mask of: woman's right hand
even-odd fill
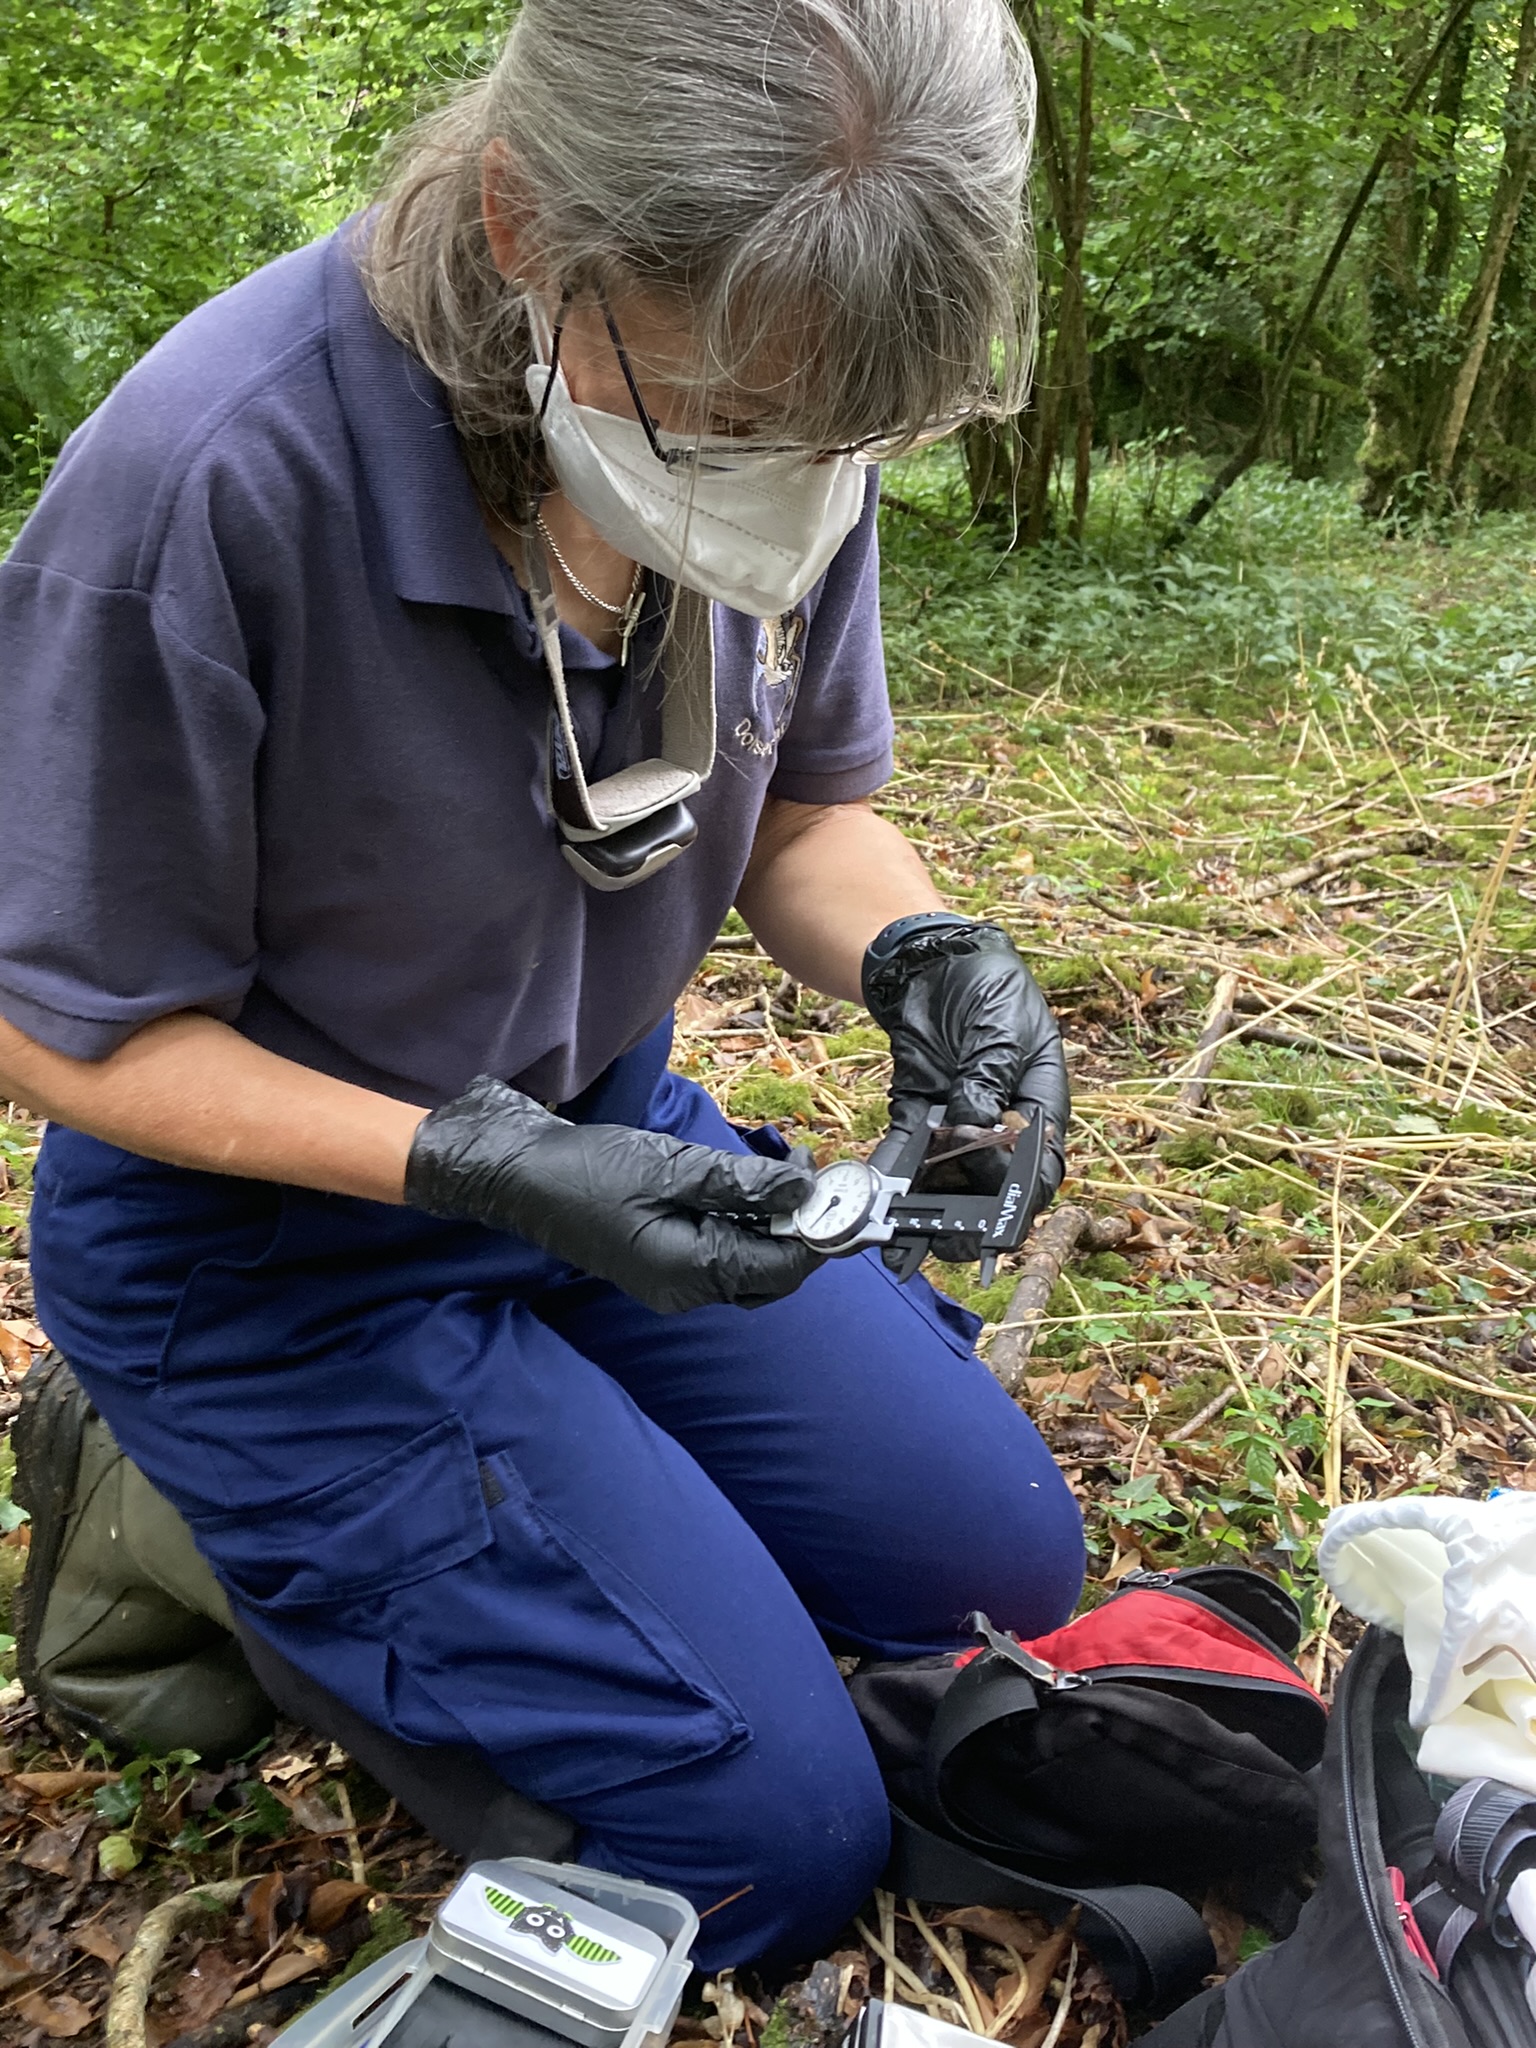
[[[434,1216],[473,1221],[514,1233],[663,1314],[717,1302],[752,1307],[789,1295],[822,1261],[794,1237],[772,1237],[754,1225],[793,1210],[811,1190],[812,1174],[802,1163],[731,1153],[624,1126],[571,1124],[505,1084],[482,1075],[458,1098],[431,1112],[416,1129],[405,1174],[405,1201]]]

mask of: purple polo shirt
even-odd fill
[[[212,1013],[276,1054],[427,1106],[487,1071],[546,1099],[568,1100],[659,1023],[702,958],[735,896],[766,793],[826,805],[867,796],[889,775],[891,730],[878,627],[874,501],[799,615],[771,625],[715,607],[719,756],[694,809],[700,837],[674,864],[628,893],[594,893],[562,860],[546,797],[549,683],[525,598],[484,532],[440,386],[380,324],[360,287],[344,230],[253,275],[191,315],[159,343],[70,441],[0,574],[0,724],[14,808],[0,847],[0,1013],[50,1048],[101,1059],[150,1019],[187,1008]],[[660,629],[656,593],[627,671],[572,632],[562,639],[589,773],[604,774],[658,749],[661,675],[639,686]]]

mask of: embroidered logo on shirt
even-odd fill
[[[619,1954],[578,1932],[568,1915],[548,1905],[534,1905],[487,1883],[485,1890],[486,1903],[518,1931],[533,1935],[554,1955],[566,1949],[588,1963],[605,1964],[619,1960]]]
[[[741,717],[733,731],[741,748],[762,758],[773,754],[790,722],[802,672],[807,621],[802,613],[793,609],[776,618],[761,620],[756,644],[753,681],[754,715]]]

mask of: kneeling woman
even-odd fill
[[[260,1672],[329,1698],[406,1801],[428,1758],[536,1803],[583,1860],[678,1887],[705,1908],[707,1965],[820,1943],[859,1904],[887,1853],[883,1788],[833,1662],[833,1648],[901,1655],[955,1643],[969,1608],[1030,1634],[1068,1616],[1083,1560],[1076,1508],[1035,1432],[972,1354],[975,1320],[868,1254],[826,1264],[765,1225],[808,1187],[772,1134],[745,1139],[667,1062],[670,1010],[733,903],[784,969],[830,996],[869,1000],[894,1043],[897,1113],[990,1124],[1012,1103],[1044,1105],[1057,1181],[1068,1105],[1059,1036],[1007,936],[944,910],[915,853],[866,803],[891,766],[877,611],[874,457],[1016,400],[1022,380],[1028,69],[1002,0],[527,0],[496,69],[411,136],[373,210],[196,311],[159,344],[70,442],[0,578],[7,769],[30,814],[0,855],[0,1088],[49,1116],[32,1226],[39,1315],[136,1472],[180,1514]]]

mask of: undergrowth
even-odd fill
[[[966,507],[950,453],[894,467],[883,522],[887,648],[899,729],[898,771],[879,802],[921,847],[948,900],[1010,929],[1057,1010],[1077,1107],[1062,1200],[1116,1226],[1117,1245],[1065,1263],[1030,1342],[1021,1396],[1084,1506],[1092,1603],[1136,1569],[1227,1559],[1258,1565],[1294,1591],[1304,1613],[1303,1669],[1326,1688],[1353,1639],[1314,1570],[1319,1529],[1332,1503],[1378,1492],[1536,1485],[1536,871],[1531,859],[1530,697],[1536,684],[1536,521],[1511,519],[1396,537],[1365,526],[1341,489],[1254,472],[1175,559],[1155,543],[1198,479],[1136,456],[1101,474],[1084,543],[1008,553],[993,532],[961,532]],[[866,1015],[789,982],[735,915],[680,1006],[675,1061],[742,1121],[771,1121],[822,1159],[867,1154],[884,1127],[887,1045]],[[240,1781],[197,1777],[210,1817],[193,1822],[170,1800],[103,1787],[94,1828],[114,1824],[138,1860],[113,1896],[146,1898],[241,1853],[337,1874],[337,1844],[288,1811],[293,1788],[343,1767],[320,1747],[256,1760]],[[35,1133],[23,1119],[0,1129],[0,1349],[12,1408],[36,1330],[22,1235]],[[441,1869],[379,1797],[357,1851],[373,1888],[401,1902],[353,1931],[387,1945],[429,1915]],[[1018,1255],[982,1291],[975,1267],[929,1267],[933,1279],[984,1317],[984,1347],[1017,1315]],[[5,1736],[31,1768],[60,1760],[28,1709],[12,1706]],[[1222,989],[1235,1007],[1195,1100],[1195,1049]],[[0,1504],[0,1603],[24,1556],[25,1523]],[[162,1972],[161,2002],[188,1998],[190,1948]],[[69,1981],[97,2001],[87,1956]],[[315,1987],[335,1972],[313,1956]]]

